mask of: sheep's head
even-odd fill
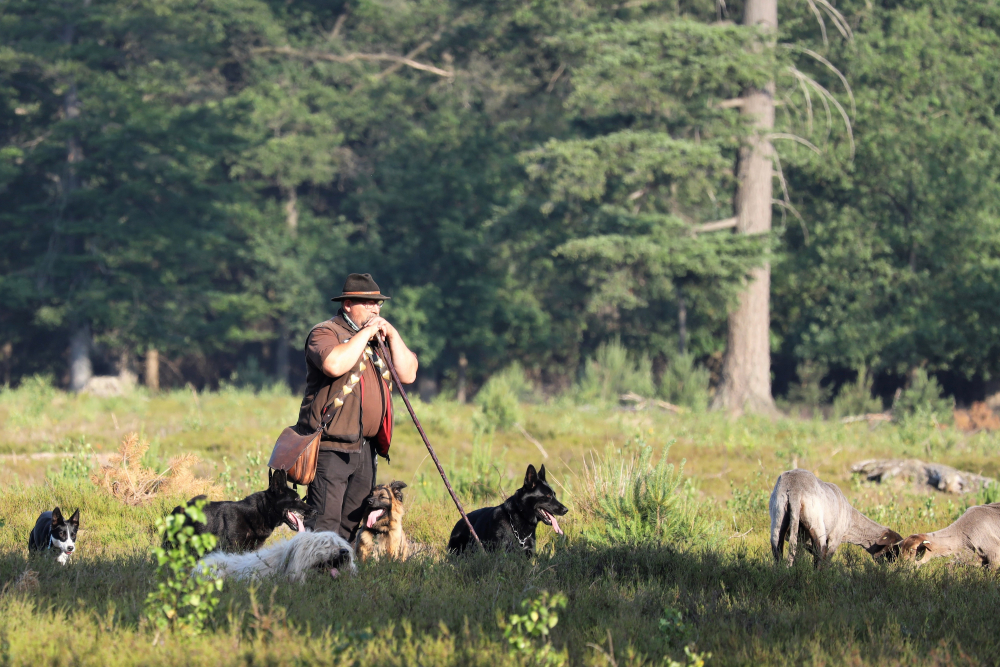
[[[928,538],[927,534],[913,534],[906,538],[900,546],[900,555],[907,560],[921,562],[926,562],[933,551],[933,544]]]
[[[867,549],[872,556],[878,561],[884,560],[890,562],[894,561],[900,554],[900,546],[903,541],[902,536],[896,532],[890,529],[885,529],[881,536]]]

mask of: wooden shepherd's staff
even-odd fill
[[[440,462],[421,424],[414,411],[392,362],[389,354],[380,335],[376,335],[375,337],[394,381],[414,423],[426,446],[448,491],[477,544],[482,548],[482,544],[463,507],[452,487]]]

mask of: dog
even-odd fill
[[[51,549],[57,549],[59,554],[56,561],[65,566],[76,549],[75,543],[79,528],[80,513],[78,508],[69,519],[65,520],[58,506],[51,511],[42,512],[29,536],[28,548],[30,552],[39,552]]]
[[[569,510],[556,499],[555,493],[545,480],[545,468],[543,464],[537,473],[533,465],[529,465],[521,488],[499,506],[482,508],[468,514],[468,518],[484,547],[489,551],[501,550],[521,551],[529,557],[533,555],[536,541],[535,532],[539,522],[550,525],[557,534],[564,534],[555,516],[564,516]],[[452,530],[448,546],[449,553],[460,554],[468,548],[473,539],[464,519],[460,519]]]
[[[404,513],[402,489],[408,487],[403,481],[394,481],[389,484],[377,485],[363,505],[363,518],[355,539],[355,550],[358,557],[363,561],[370,559],[377,560],[383,556],[398,560],[406,560],[411,554],[411,546],[402,528],[402,518]]]
[[[207,503],[203,508],[206,518],[206,523],[186,521],[186,525],[194,525],[196,534],[212,533],[219,542],[217,548],[227,552],[254,551],[260,548],[276,528],[284,524],[294,531],[300,522],[296,514],[309,515],[315,513],[314,509],[301,500],[296,492],[287,486],[287,473],[283,470],[269,472],[269,489],[254,493],[239,501],[219,501]],[[200,500],[207,500],[205,495],[190,499],[188,506]],[[177,505],[171,514],[183,514],[185,508]],[[165,538],[164,547],[170,546]]]
[[[344,570],[353,575],[357,570],[354,560],[354,554],[348,542],[334,531],[306,532],[300,518],[293,514],[297,534],[290,539],[251,553],[234,554],[215,551],[200,560],[195,571],[206,572],[213,571],[222,577],[231,577],[247,580],[274,575],[283,575],[293,582],[304,581],[309,571],[315,569],[327,570],[333,578],[337,578]]]

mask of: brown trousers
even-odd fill
[[[359,452],[349,453],[321,450],[318,456],[316,476],[308,488],[306,503],[317,510],[317,514],[307,518],[304,523],[312,531],[335,531],[350,542],[362,516],[363,501],[368,497],[375,485],[377,462],[375,458],[374,444],[366,439]]]

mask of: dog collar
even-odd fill
[[[520,544],[523,550],[526,548],[526,542],[533,537],[530,534],[523,539],[521,539],[516,530],[509,511],[505,507],[505,512],[508,516],[508,522],[515,537]]]

